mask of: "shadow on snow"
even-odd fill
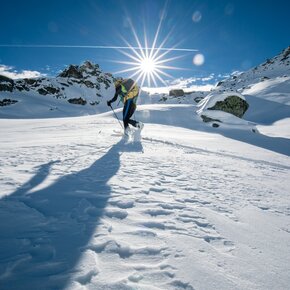
[[[188,129],[212,133],[219,134],[229,138],[253,145],[285,155],[290,156],[290,139],[279,137],[271,137],[261,134],[256,134],[249,130],[235,129],[229,129],[213,128],[203,123],[195,113],[196,106],[180,105],[182,106],[173,106],[161,107],[154,110],[143,110],[136,112],[137,119],[146,122],[172,126],[176,126]],[[290,109],[286,107],[283,117],[290,115]],[[271,121],[276,121],[277,117]],[[278,106],[284,106],[279,104],[278,104]]]
[[[82,253],[82,248],[86,246],[96,230],[101,218],[105,213],[105,209],[111,194],[112,189],[108,184],[109,179],[116,175],[120,167],[120,155],[124,152],[142,152],[142,143],[136,143],[124,145],[123,140],[112,146],[108,152],[89,167],[78,172],[66,175],[61,177],[48,187],[29,193],[33,188],[42,183],[49,174],[53,164],[60,161],[55,161],[39,166],[35,175],[27,183],[10,195],[4,198],[0,202],[0,289],[64,289],[68,284]]]

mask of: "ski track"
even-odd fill
[[[277,172],[286,178],[289,167],[270,162],[206,150],[151,138],[145,135],[140,144],[120,145],[117,149],[119,155],[118,168],[115,167],[116,158],[107,159],[102,164],[104,172],[100,171],[97,178],[89,172],[78,173],[96,160],[100,160],[121,137],[109,134],[107,129],[94,134],[90,139],[59,145],[56,151],[55,144],[37,146],[21,145],[14,148],[7,159],[8,150],[2,150],[0,168],[1,182],[5,193],[11,195],[1,200],[0,209],[3,218],[22,216],[24,221],[17,219],[12,230],[2,224],[2,247],[9,249],[6,253],[1,250],[0,281],[0,289],[12,289],[10,285],[16,285],[17,289],[28,289],[25,276],[34,277],[36,282],[31,282],[29,289],[37,289],[37,283],[47,281],[43,289],[52,289],[59,284],[69,289],[202,289],[184,276],[180,265],[188,258],[187,247],[183,247],[177,242],[181,236],[193,245],[191,249],[198,257],[203,255],[210,265],[215,265],[221,275],[215,279],[224,279],[224,289],[259,289],[263,288],[262,280],[260,285],[238,276],[227,261],[233,259],[239,246],[220,231],[209,211],[237,225],[241,222],[237,214],[242,208],[250,206],[277,215],[290,216],[290,209],[287,202],[276,204],[277,196],[282,196],[283,187],[279,193],[279,182]],[[55,189],[64,190],[67,197],[73,197],[76,203],[58,208],[45,207],[46,199],[33,198],[33,192],[41,193],[43,189],[56,183],[61,184]],[[80,258],[76,264],[67,265],[65,261],[69,251],[59,258],[57,253],[62,249],[58,242],[63,232],[68,242],[75,237],[69,233],[71,227],[75,228],[74,235],[79,236],[88,232],[92,233],[84,245],[76,242],[74,250],[80,253]],[[73,175],[81,179],[75,190],[65,192],[66,181],[73,182]],[[272,186],[264,186],[266,180],[272,179]],[[104,203],[104,208],[97,207],[101,199]],[[33,180],[33,174],[37,173],[38,180]],[[107,176],[107,171],[112,171],[112,176]],[[108,285],[108,279],[111,275],[111,285]],[[94,183],[97,187],[91,187],[89,183]],[[282,230],[289,233],[289,227]],[[18,181],[14,176],[21,177]],[[47,165],[47,160],[53,161]],[[16,231],[14,237],[11,231]],[[256,172],[255,177],[250,173]]]

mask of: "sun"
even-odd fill
[[[154,84],[156,88],[158,86],[157,82],[161,82],[163,85],[168,86],[164,78],[168,78],[173,79],[173,77],[164,70],[175,70],[179,69],[183,70],[185,69],[167,65],[171,62],[184,56],[184,55],[172,57],[168,57],[169,54],[184,49],[176,49],[176,46],[169,48],[163,47],[171,36],[170,33],[157,45],[163,19],[165,15],[161,15],[160,21],[157,28],[152,44],[149,45],[146,33],[146,29],[144,27],[144,42],[142,44],[130,19],[128,19],[131,30],[137,45],[130,44],[127,40],[120,36],[122,40],[127,44],[126,49],[118,49],[118,51],[128,58],[128,60],[122,61],[114,61],[118,63],[125,64],[127,68],[113,74],[130,73],[129,78],[134,78],[135,81],[141,84],[141,88],[145,83],[150,87]],[[129,50],[127,53],[127,47]]]
[[[156,69],[156,64],[154,59],[147,57],[141,60],[143,61],[140,61],[140,68],[142,71],[142,73],[147,74],[154,73]]]
[[[181,57],[182,56],[167,58],[164,57],[171,52],[171,48],[163,48],[164,40],[159,47],[156,47],[157,38],[158,34],[155,35],[154,41],[151,47],[148,47],[146,36],[144,41],[145,45],[142,46],[137,35],[133,29],[135,37],[138,46],[134,47],[123,39],[126,43],[130,49],[130,52],[119,50],[122,54],[131,59],[127,61],[116,61],[119,63],[126,64],[129,68],[116,72],[114,74],[133,72],[128,78],[136,78],[135,82],[140,82],[142,87],[146,81],[150,88],[153,82],[157,88],[157,80],[167,86],[166,81],[162,78],[174,78],[169,74],[163,70],[176,69],[182,69],[175,67],[166,65],[166,63],[172,61]]]

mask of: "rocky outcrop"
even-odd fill
[[[24,93],[34,95],[50,96],[57,99],[69,99],[68,101],[72,104],[85,105],[88,103],[95,105],[100,104],[101,91],[103,88],[107,89],[111,86],[113,78],[111,74],[107,74],[102,72],[98,64],[94,64],[90,61],[86,61],[80,65],[70,65],[65,69],[55,78],[47,78],[45,77],[13,80],[4,76],[0,75],[0,91],[7,92],[16,92],[16,95]],[[1,103],[6,105],[6,102]]]
[[[38,93],[42,95],[46,95],[48,94],[55,95],[59,93],[61,91],[59,90],[61,89],[50,86],[45,86],[43,87],[39,89],[38,88]]]
[[[184,96],[184,92],[183,89],[173,89],[169,91],[169,96],[173,96],[178,97]]]
[[[14,104],[18,102],[17,100],[9,99],[3,99],[1,100],[0,101],[0,105],[1,107],[10,105]]]
[[[86,105],[87,103],[87,101],[80,97],[81,98],[74,98],[68,99],[68,102],[72,104],[82,105]]]
[[[241,94],[237,93],[225,93],[221,94],[215,93],[211,93],[206,97],[198,103],[198,108],[197,113],[201,118],[204,122],[209,123],[209,122],[213,123],[214,127],[220,126],[215,122],[221,123],[237,122],[233,119],[237,117],[241,119],[249,107],[249,105]]]
[[[11,79],[5,76],[1,75],[0,76],[0,91],[5,91],[12,92],[14,88],[14,81]]]
[[[242,99],[239,96],[235,95],[231,95],[233,96],[229,96],[222,101],[217,101],[213,107],[207,108],[209,110],[218,110],[226,112],[234,115],[237,117],[242,118],[245,113],[249,107],[249,105],[246,101]]]
[[[72,65],[69,66],[69,67],[59,74],[59,77],[68,78],[74,78],[81,79],[83,77],[81,71],[79,71],[78,66]]]
[[[58,77],[68,78],[85,79],[89,77],[90,76],[94,76],[98,77],[101,73],[101,72],[100,68],[98,64],[94,64],[89,61],[85,61],[82,65],[78,66],[79,65],[71,65],[58,75]]]
[[[218,119],[215,119],[207,116],[205,115],[201,115],[201,117],[204,123],[205,121],[205,123],[212,122],[222,122]]]

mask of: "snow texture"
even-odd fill
[[[262,96],[273,88],[265,87],[261,95],[256,87],[252,86],[251,95],[244,94],[250,106],[244,117],[243,124],[228,123],[216,129],[202,122],[196,113],[197,107],[196,103],[174,104],[159,103],[152,104],[147,100],[140,101],[148,104],[139,105],[135,117],[146,124],[142,132],[132,131],[131,139],[125,140],[115,132],[120,126],[112,112],[90,116],[59,118],[52,118],[51,112],[41,115],[42,119],[0,119],[0,290],[20,290],[59,289],[81,290],[104,289],[170,289],[288,289],[290,281],[290,200],[289,196],[290,178],[290,122],[289,92],[277,101]],[[251,129],[254,124],[261,133],[253,133]],[[123,112],[119,108],[116,112],[120,118]],[[107,90],[104,100],[112,96]],[[13,115],[17,116],[16,104],[13,110]]]

